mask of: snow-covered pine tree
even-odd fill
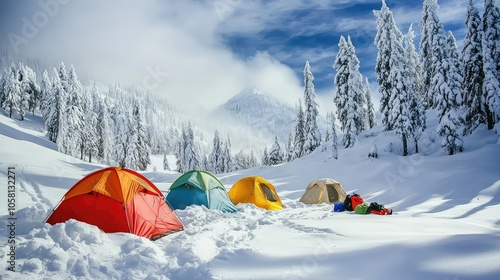
[[[285,160],[288,162],[292,161],[294,158],[294,148],[293,143],[294,141],[292,133],[290,132],[288,137],[288,141],[286,147],[285,156]]]
[[[29,103],[31,98],[30,94],[30,90],[28,86],[27,76],[26,74],[25,67],[23,63],[19,63],[19,68],[17,69],[18,73],[17,78],[18,76],[18,82],[20,90],[18,112],[19,118],[21,121],[24,120],[26,114],[29,110]]]
[[[61,84],[65,92],[68,92],[68,74],[65,67],[65,65],[61,60],[59,67],[57,71],[57,74],[59,78]]]
[[[464,133],[470,134],[481,124],[487,124],[485,108],[485,99],[483,93],[483,83],[484,79],[482,38],[483,36],[482,21],[479,13],[472,0],[468,0],[468,5],[466,21],[465,22],[467,29],[463,44],[462,54],[463,66],[463,82],[461,90],[463,100],[463,104],[466,111],[465,118],[465,124]]]
[[[16,68],[13,63],[9,68],[5,69],[4,74],[4,94],[3,98],[2,107],[5,110],[9,112],[9,118],[12,118],[12,113],[19,110],[21,99],[21,88],[18,77],[18,73]]]
[[[177,171],[181,173],[183,173],[188,171],[190,171],[185,169],[187,169],[185,161],[185,151],[187,144],[187,129],[185,125],[183,124],[181,128],[181,130],[177,148],[176,155],[176,161]]]
[[[271,148],[270,152],[269,153],[269,165],[274,165],[279,164],[283,162],[283,152],[279,143],[278,140],[277,136],[275,136],[275,141]]]
[[[233,159],[231,153],[231,143],[230,136],[228,133],[227,140],[224,144],[224,172],[229,172],[233,171]]]
[[[113,134],[115,135],[114,140],[114,147],[113,158],[118,164],[121,168],[127,167],[126,164],[128,151],[129,141],[129,121],[127,111],[116,108],[115,112],[116,116],[114,117],[116,121],[115,122],[115,126],[116,132]]]
[[[460,92],[462,78],[455,67],[450,56],[447,42],[444,33],[443,28],[439,28],[440,32],[434,35],[435,39],[433,49],[437,52],[433,55],[436,60],[433,64],[436,67],[433,72],[435,74],[431,81],[431,86],[429,90],[433,92],[435,96],[433,103],[435,105],[438,112],[439,123],[437,129],[438,134],[442,137],[441,147],[445,150],[447,154],[451,155],[463,151],[463,142],[460,138],[459,133],[463,121],[458,111],[462,102]]]
[[[364,91],[366,101],[367,111],[367,115],[366,117],[368,129],[370,129],[376,126],[377,124],[375,113],[375,109],[372,100],[372,92],[368,78],[365,78],[365,82]]]
[[[167,154],[164,154],[163,161],[163,170],[168,171],[172,170],[171,169],[168,162]]]
[[[391,55],[390,56],[390,73],[389,78],[390,82],[393,86],[390,95],[391,97],[389,101],[392,106],[390,109],[389,121],[391,122],[396,134],[401,138],[403,147],[403,156],[408,156],[408,139],[413,136],[415,130],[412,113],[410,108],[413,95],[411,91],[413,83],[409,75],[407,61],[405,60],[403,46],[403,37],[399,30],[394,35],[398,37],[393,38],[394,42]],[[396,26],[394,30],[398,30]]]
[[[393,52],[393,48],[398,44],[399,30],[395,30],[396,26],[392,13],[386,4],[384,0],[383,0],[381,10],[375,10],[374,13],[377,18],[377,33],[374,42],[378,49],[377,60],[375,70],[377,77],[377,82],[379,86],[379,91],[381,95],[380,104],[380,108],[382,125],[384,130],[388,131],[393,129],[392,125],[393,123],[389,120],[392,103],[390,104],[392,89],[395,85],[392,84],[389,78],[391,73],[390,63]],[[339,120],[341,120],[339,114],[338,116]]]
[[[365,121],[365,114],[363,107],[365,100],[363,89],[361,74],[359,72],[359,61],[356,56],[354,47],[349,36],[347,42],[342,35],[339,42],[339,51],[333,66],[336,70],[336,73],[334,82],[336,86],[334,101],[337,108],[338,119],[339,119],[344,136],[342,141],[345,148],[353,147],[356,141],[356,137],[363,129]]]
[[[82,96],[84,94],[82,86],[77,77],[76,72],[72,65],[70,71],[67,77],[66,85],[67,103],[67,107],[63,114],[63,121],[60,125],[60,128],[57,143],[60,151],[73,156],[77,156],[77,151],[81,152],[79,157],[83,160],[85,136],[85,128],[86,124],[85,119],[85,113],[83,109],[84,103]],[[61,64],[61,66],[59,74],[64,73],[63,69],[64,64]]]
[[[99,137],[97,134],[97,125],[98,123],[97,118],[97,114],[92,110],[87,110],[85,117],[84,133],[83,137],[84,143],[83,143],[85,152],[88,156],[88,161],[92,163],[92,156],[97,155],[98,151],[98,145]]]
[[[253,150],[250,153],[249,164],[249,168],[251,167],[255,167],[259,165],[257,159]]]
[[[304,154],[305,155],[309,154],[317,148],[321,143],[321,138],[317,123],[318,109],[318,105],[315,100],[316,97],[313,83],[314,77],[310,68],[309,61],[306,61],[303,73],[304,73],[304,92],[305,114],[305,121],[304,126],[305,130],[304,134],[305,136],[305,140],[303,148]]]
[[[330,148],[330,158],[338,159],[338,137],[336,127],[336,120],[335,115],[332,111],[328,116],[328,122],[330,127],[331,135],[329,144]]]
[[[66,109],[66,105],[67,101],[66,92],[63,87],[60,80],[55,68],[53,78],[51,83],[52,87],[48,101],[47,106],[48,110],[47,117],[45,124],[49,140],[55,143],[58,137],[60,124],[62,121],[63,115]]]
[[[5,96],[5,87],[6,77],[7,69],[4,69],[4,71],[0,77],[0,108],[3,108],[3,104],[2,106]]]
[[[140,105],[138,100],[135,100],[134,102],[131,119],[129,123],[129,143],[127,153],[127,166],[132,169],[144,171],[151,162],[150,155],[149,143],[147,131],[142,121],[141,110]]]
[[[418,153],[418,141],[422,133],[426,127],[426,117],[423,99],[421,83],[420,77],[421,69],[419,56],[416,50],[414,42],[415,35],[411,24],[408,31],[408,32],[404,37],[404,53],[405,65],[408,76],[408,81],[409,91],[408,102],[410,110],[411,119],[413,130],[413,137],[415,144],[415,153]]]
[[[98,112],[97,123],[96,127],[98,140],[97,143],[97,154],[100,159],[107,165],[111,164],[112,153],[113,149],[112,143],[113,139],[113,122],[109,115],[107,104],[107,99],[103,100],[99,98],[97,101],[98,103]]]
[[[25,114],[30,110],[34,116],[35,109],[39,103],[40,95],[40,88],[36,80],[36,75],[34,71],[28,66],[20,62],[18,72],[19,70],[19,80],[21,91],[21,100],[19,110],[19,115],[21,120],[24,120]]]
[[[186,167],[186,171],[199,169],[202,165],[202,161],[200,157],[200,151],[194,139],[194,131],[191,122],[188,122],[186,133],[186,138],[187,136],[186,143],[185,152],[184,152]]]
[[[225,172],[224,171],[224,165],[223,167],[224,162],[223,145],[222,141],[223,142],[220,138],[218,130],[215,130],[213,141],[213,147],[208,159],[211,171],[217,174]]]
[[[485,0],[484,4],[485,8],[483,18],[483,29],[484,33],[483,38],[483,69],[484,73],[483,90],[485,96],[486,110],[488,129],[493,129],[494,125],[500,120],[500,10],[495,0]]]
[[[50,106],[52,96],[51,95],[52,90],[53,86],[48,74],[47,70],[44,70],[40,87],[40,93],[41,99],[40,104],[40,108],[43,120],[46,122],[49,114],[50,109],[49,104]]]
[[[436,53],[440,53],[442,51],[435,49],[439,47],[436,44],[437,39],[435,37],[444,32],[443,27],[440,21],[437,13],[439,6],[436,0],[424,0],[423,5],[423,12],[420,27],[421,34],[420,47],[419,47],[422,64],[422,73],[421,77],[422,81],[422,91],[425,97],[424,104],[425,108],[435,108],[434,99],[434,93],[432,87],[432,80],[436,73],[437,69],[439,69],[439,65],[436,64],[440,57],[436,57]]]
[[[76,157],[78,155],[78,151],[81,151],[81,142],[83,138],[83,133],[84,121],[82,117],[83,113],[79,107],[74,105],[68,104],[62,116],[59,126],[58,134],[56,143],[60,152]]]
[[[264,166],[268,166],[270,165],[269,160],[269,155],[267,149],[267,147],[265,147],[263,152],[262,159],[262,165]]]
[[[304,120],[304,113],[302,109],[302,104],[300,99],[299,98],[299,102],[296,107],[296,118],[295,127],[294,148],[294,152],[293,159],[302,157],[304,154],[304,146],[305,138],[304,131],[305,133]]]
[[[449,55],[452,62],[457,70],[459,75],[463,76],[462,72],[463,68],[463,64],[461,58],[459,54],[457,43],[452,31],[448,31],[447,43],[449,50]]]
[[[249,162],[249,156],[242,150],[240,150],[234,157],[234,166],[233,170],[235,171],[242,170],[246,169],[250,167]]]

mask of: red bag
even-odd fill
[[[363,198],[362,199],[359,195],[355,194],[351,196],[352,209],[355,209],[357,205],[364,203]]]
[[[380,210],[370,210],[370,213],[380,215],[390,215],[392,214],[392,210],[387,208],[383,208]]]

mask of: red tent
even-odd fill
[[[73,219],[97,226],[103,231],[108,233],[119,232],[127,232],[151,239],[156,239],[173,231],[183,230],[183,226],[173,210],[166,204],[162,193],[155,185],[142,175],[132,170],[114,167],[110,167],[91,173],[76,183],[65,195],[47,219],[47,223],[52,225]]]

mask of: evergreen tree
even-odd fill
[[[40,91],[41,101],[40,107],[42,115],[44,122],[46,122],[50,111],[51,98],[52,98],[51,94],[53,86],[48,74],[49,73],[45,70],[44,70],[40,87]]]
[[[168,171],[172,170],[171,169],[168,162],[167,154],[164,154],[163,163],[163,170]]]
[[[34,116],[35,107],[36,108],[39,102],[40,96],[40,88],[36,81],[36,75],[34,71],[29,67],[20,63],[18,68],[19,74],[18,74],[21,96],[20,94],[20,98],[19,115],[21,120],[24,120],[26,112],[31,111]]]
[[[234,171],[242,170],[250,168],[250,160],[249,155],[248,155],[242,150],[240,150],[234,157]]]
[[[107,103],[100,99],[98,99],[98,113],[96,129],[97,131],[97,153],[98,157],[102,159],[105,164],[111,164],[112,145],[113,133],[113,124],[108,112]]]
[[[333,66],[336,70],[335,81],[336,88],[334,100],[337,110],[338,117],[341,124],[342,131],[344,132],[343,141],[344,147],[347,148],[354,146],[355,142],[355,137],[363,130],[365,121],[365,113],[363,109],[365,100],[362,83],[362,78],[359,72],[359,61],[356,56],[354,48],[349,37],[347,42],[342,35],[339,42],[339,51]]]
[[[464,133],[471,133],[481,124],[487,124],[486,113],[486,107],[483,91],[484,72],[483,69],[483,55],[482,40],[483,34],[481,17],[472,0],[469,0],[466,20],[465,22],[467,30],[464,40],[462,53],[463,65],[463,82],[461,90],[465,111],[466,109],[465,120],[465,126]]]
[[[305,129],[304,124],[304,113],[302,109],[301,101],[299,98],[299,102],[296,108],[296,124],[295,128],[294,147],[294,154],[293,159],[302,157],[304,154],[304,149],[305,137],[304,133]]]
[[[449,55],[451,60],[458,72],[457,73],[461,76],[463,76],[462,72],[463,68],[463,66],[461,58],[459,54],[457,43],[452,31],[448,31],[447,43],[449,50]]]
[[[114,140],[115,145],[114,148],[114,158],[118,165],[123,168],[126,167],[127,157],[128,153],[129,137],[129,121],[126,113],[122,110],[116,110],[114,111],[116,115],[115,118],[115,128],[116,130]]]
[[[3,107],[3,103],[5,99],[5,87],[7,75],[8,72],[7,69],[4,69],[4,71],[0,77],[0,108]]]
[[[262,165],[265,166],[269,166],[270,164],[269,155],[267,149],[267,147],[265,147],[263,152],[262,161]]]
[[[329,116],[328,118],[330,126],[331,135],[330,144],[330,158],[338,159],[338,139],[335,122],[336,122],[335,114],[333,112],[328,115]]]
[[[56,71],[53,76],[52,85],[49,102],[47,106],[49,109],[46,120],[45,125],[47,132],[49,140],[55,143],[58,137],[60,124],[62,121],[63,115],[66,109],[66,101],[67,97]]]
[[[231,155],[231,142],[229,134],[228,135],[227,141],[223,144],[225,144],[224,147],[224,172],[229,172],[233,170],[233,159]]]
[[[188,122],[188,127],[187,125],[185,144],[186,142],[185,150],[184,154],[186,167],[186,171],[200,169],[202,162],[200,157],[200,153],[199,149],[194,140],[194,133],[191,122]]]
[[[413,130],[413,136],[415,144],[415,152],[418,153],[418,141],[422,133],[426,127],[426,118],[424,105],[420,75],[421,71],[420,59],[415,47],[414,41],[415,35],[411,24],[408,32],[404,37],[404,48],[405,66],[408,74],[408,78],[409,93],[408,100]]]
[[[129,142],[127,151],[126,164],[129,168],[142,171],[147,169],[147,165],[151,164],[150,156],[149,143],[147,131],[142,121],[139,102],[136,100],[134,102],[131,119],[129,123]]]
[[[181,173],[183,173],[189,171],[186,166],[185,159],[185,151],[187,144],[187,133],[185,125],[182,125],[179,139],[178,144],[178,146],[176,154],[176,159],[177,171]]]
[[[285,153],[286,153],[285,160],[288,162],[292,161],[294,158],[294,148],[293,141],[294,141],[292,133],[290,131],[289,135]]]
[[[251,151],[249,161],[249,167],[254,167],[258,166],[258,162],[256,157],[253,151]]]
[[[83,113],[79,107],[72,105],[68,105],[65,110],[59,123],[59,127],[58,132],[56,143],[60,152],[76,157],[78,152],[81,145],[81,141],[83,132],[83,126],[84,124],[82,120]]]
[[[315,100],[314,84],[313,83],[314,78],[308,61],[306,61],[304,72],[304,85],[305,89],[304,91],[305,113],[305,122],[304,126],[305,130],[305,140],[303,148],[305,155],[309,154],[317,148],[321,143],[321,138],[317,123],[318,110],[317,108],[318,106]]]
[[[224,161],[223,144],[221,138],[220,140],[219,132],[216,130],[214,134],[213,143],[213,147],[208,159],[211,171],[218,174],[219,173],[223,173],[224,171]]]
[[[391,74],[389,78],[394,86],[392,89],[390,102],[392,105],[389,118],[395,130],[395,133],[401,137],[403,148],[403,156],[408,155],[408,140],[413,134],[415,130],[412,113],[410,108],[411,104],[411,99],[413,95],[411,88],[412,82],[409,76],[403,50],[401,41],[398,47],[395,46],[391,55],[390,68],[391,66]]]
[[[484,73],[483,90],[485,97],[486,106],[485,107],[488,129],[493,129],[495,123],[497,123],[500,119],[500,10],[495,0],[485,0],[484,4],[485,8],[483,18],[483,28],[484,32],[483,41],[483,69]]]
[[[279,145],[277,136],[275,136],[275,141],[269,153],[269,162],[268,160],[269,165],[274,165],[279,164],[283,162],[283,153],[280,145]]]
[[[435,93],[434,103],[438,112],[439,124],[437,128],[437,132],[443,139],[440,146],[450,155],[463,151],[463,143],[459,136],[459,130],[463,121],[458,111],[462,102],[460,92],[462,78],[455,67],[449,54],[448,46],[444,32],[436,34],[433,48],[437,53],[433,56],[438,60],[434,62],[435,67],[434,76],[431,82],[431,87],[429,90]]]
[[[87,132],[85,128],[87,124],[85,118],[85,110],[84,106],[86,106],[88,101],[83,99],[82,97],[84,93],[83,87],[77,78],[76,71],[72,65],[70,71],[66,76],[64,65],[62,62],[59,71],[59,77],[63,77],[65,79],[66,89],[65,89],[67,97],[66,109],[63,118],[69,124],[68,129],[64,129],[59,133],[58,144],[61,148],[63,153],[69,154],[73,156],[77,156],[75,151],[79,150],[81,159],[83,160],[84,152],[84,147],[86,132]],[[62,127],[66,127],[66,123],[62,123]]]
[[[425,109],[437,107],[434,103],[435,99],[432,87],[432,80],[440,66],[436,61],[441,61],[440,54],[443,51],[438,49],[440,46],[435,43],[439,40],[435,36],[444,36],[444,29],[437,14],[439,7],[436,0],[424,0],[423,5],[423,13],[420,27],[421,33],[420,48],[420,57],[422,61],[422,73],[421,77],[422,81],[422,91],[425,97],[424,103]]]
[[[28,108],[34,116],[35,109],[39,107],[41,102],[41,91],[40,87],[37,82],[36,74],[33,69],[26,65],[19,71],[23,74],[23,79],[22,87],[29,97],[28,102]]]
[[[392,105],[390,102],[391,98],[391,94],[395,85],[391,83],[390,74],[391,76],[391,57],[394,53],[394,48],[398,48],[399,41],[401,36],[400,32],[397,28],[391,11],[383,0],[381,10],[379,11],[374,11],[374,13],[377,18],[377,33],[375,39],[375,44],[378,48],[377,61],[375,71],[377,75],[377,80],[379,87],[379,91],[381,95],[380,104],[380,108],[382,125],[384,130],[388,131],[393,129],[393,123],[389,120]],[[339,120],[342,121],[339,114],[338,116]]]
[[[65,67],[65,64],[62,62],[61,61],[59,67],[57,71],[57,75],[63,88],[65,92],[68,92],[68,74]]]
[[[12,113],[15,111],[19,111],[21,100],[21,87],[19,83],[18,77],[18,73],[13,63],[9,68],[4,71],[5,82],[4,83],[4,93],[2,105],[3,109],[9,112],[9,118],[12,118]]]
[[[364,91],[367,107],[367,115],[366,117],[368,129],[370,129],[376,126],[377,124],[374,106],[371,98],[372,96],[372,91],[369,83],[368,78],[365,78],[365,84]]]

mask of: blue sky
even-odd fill
[[[22,57],[37,58],[54,66],[60,61],[74,65],[79,73],[86,73],[103,86],[116,83],[142,86],[178,104],[208,108],[219,105],[244,88],[255,87],[272,94],[293,105],[302,95],[302,72],[306,59],[311,65],[322,113],[331,110],[334,86],[333,79],[335,73],[332,65],[338,49],[337,45],[341,35],[351,36],[361,63],[361,73],[369,78],[377,101],[375,73],[376,48],[373,42],[376,32],[376,19],[372,11],[381,7],[381,0],[328,1],[324,0],[289,0],[263,1],[259,0],[169,1],[152,0],[140,1],[57,0],[27,1],[6,0],[0,2],[0,35],[3,48]],[[467,0],[441,0],[439,14],[446,31],[452,30],[460,44],[465,32],[464,25]],[[412,22],[416,31],[418,41],[422,1],[387,1],[387,5],[393,12],[398,26],[405,33]],[[477,1],[478,8],[483,5],[482,1]]]

